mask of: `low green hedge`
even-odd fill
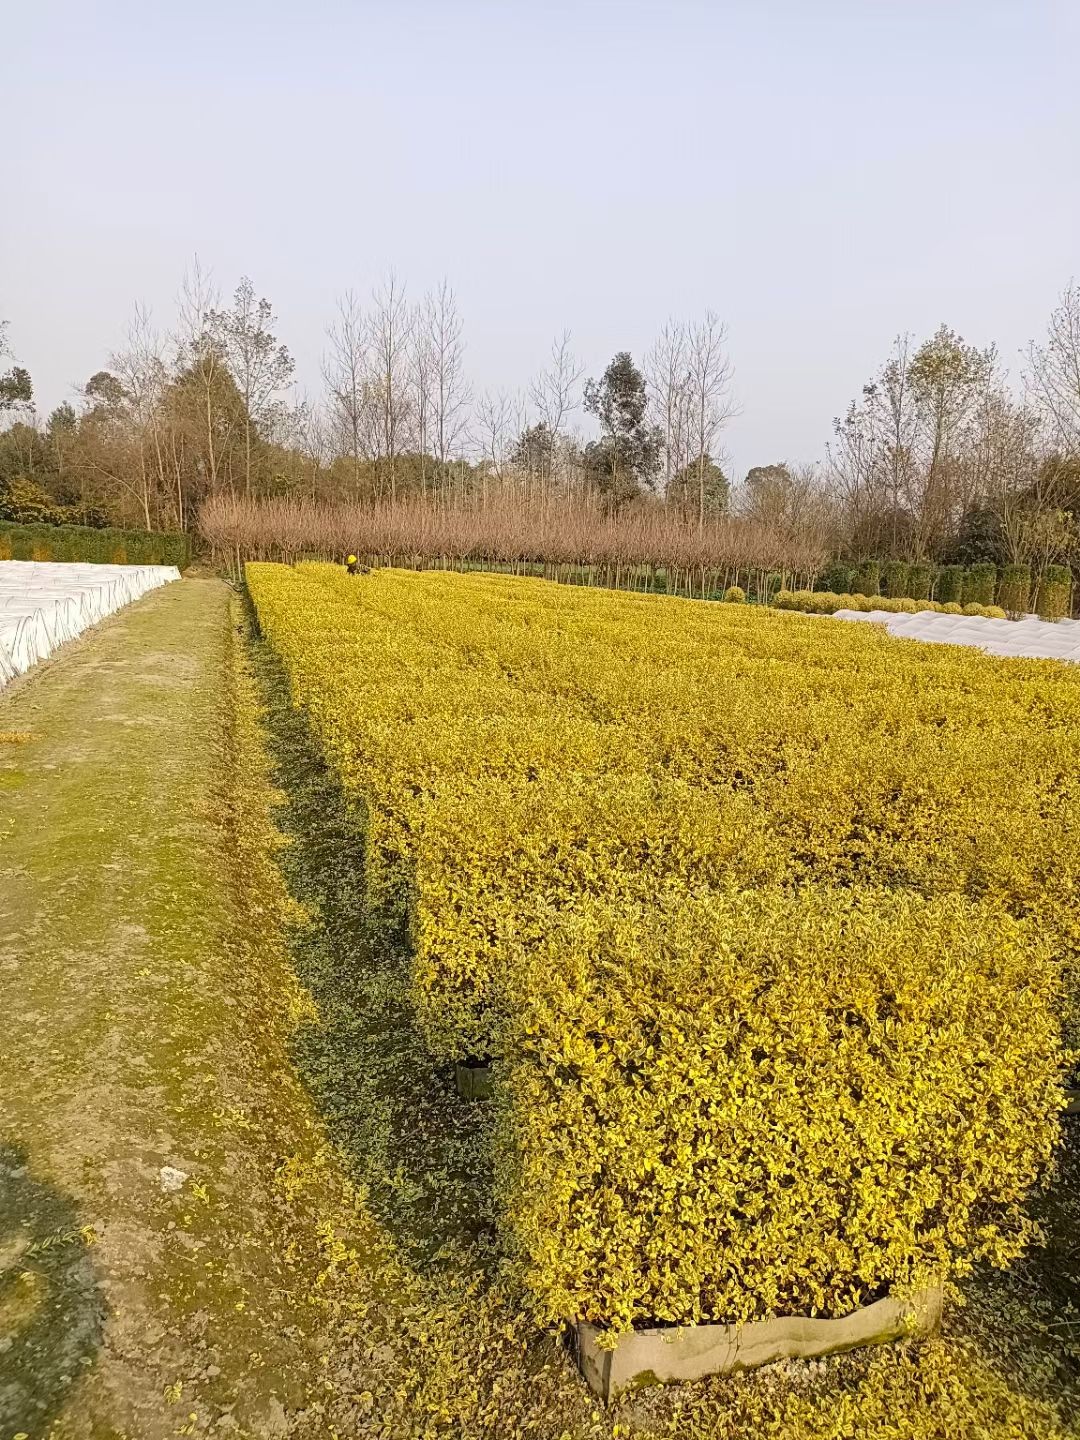
[[[191,562],[190,536],[181,532],[150,532],[112,528],[97,528],[45,524],[19,525],[0,522],[0,559],[101,563],[172,565],[183,568]]]
[[[850,564],[841,561],[837,561],[830,564],[819,578],[816,589],[832,593],[851,593],[854,574],[854,567]]]
[[[961,565],[946,565],[939,570],[934,590],[934,598],[943,603],[963,604],[965,597],[965,588],[966,574],[965,567]]]
[[[906,562],[894,560],[890,560],[881,567],[881,593],[890,598],[901,598],[907,596],[909,592],[911,566]]]
[[[852,581],[852,592],[868,596],[876,596],[880,591],[880,564],[876,561],[862,561],[855,569]]]
[[[991,562],[981,562],[972,565],[968,570],[963,589],[965,604],[970,603],[981,605],[990,605],[994,604],[997,585],[997,567]]]
[[[998,592],[998,603],[1010,613],[1020,614],[1029,611],[1032,583],[1032,579],[1029,566],[1021,564],[1010,564],[1003,567],[1001,571]]]
[[[1057,620],[1069,615],[1072,584],[1072,578],[1069,568],[1055,564],[1048,566],[1039,581],[1036,602],[1036,612],[1042,618],[1048,620]]]
[[[933,579],[933,567],[927,562],[917,562],[910,567],[907,590],[907,595],[911,598],[918,600],[928,600]]]

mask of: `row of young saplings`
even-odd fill
[[[1072,574],[1067,566],[1051,563],[1034,570],[1028,563],[1016,562],[999,566],[992,562],[936,566],[928,562],[862,560],[858,562],[834,561],[823,569],[812,588],[816,591],[899,600],[933,601],[940,605],[996,607],[1013,616],[1034,612],[1044,619],[1057,620],[1072,613]]]
[[[861,627],[778,626],[759,612],[546,589],[521,581],[384,574],[352,579],[323,567],[250,566],[248,580],[262,623],[329,755],[370,814],[365,882],[372,921],[394,930],[408,901],[412,918],[412,992],[421,1035],[441,1061],[489,1060],[496,1199],[506,1257],[538,1322],[571,1327],[584,1375],[605,1398],[628,1386],[837,1349],[931,1327],[948,1286],[981,1262],[1008,1265],[1034,1236],[1026,1198],[1048,1173],[1062,1106],[1061,970],[1074,862],[1067,840],[1080,744],[1074,678],[1008,673],[983,656],[895,652]]]

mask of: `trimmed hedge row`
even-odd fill
[[[879,610],[891,613],[917,613],[921,611],[979,616],[1006,620],[1007,612],[999,606],[974,603],[961,605],[957,602],[919,601],[908,598],[895,599],[880,595],[845,594],[817,591],[779,591],[772,601],[776,608],[814,614],[832,614],[841,609],[864,611]]]
[[[708,606],[499,577],[383,572],[359,578],[330,566],[248,565],[248,582],[261,624],[346,789],[366,817],[365,882],[370,920],[383,947],[407,933],[413,999],[424,1040],[445,1061],[494,1058],[501,1235],[539,1316],[623,1329],[640,1321],[732,1321],[775,1313],[846,1312],[890,1285],[963,1273],[978,1259],[1007,1264],[1028,1238],[1022,1198],[1046,1168],[1056,1136],[1062,1051],[1056,1010],[1059,969],[1080,951],[1071,898],[1080,879],[1072,818],[1080,798],[1080,674],[1038,677],[972,651],[893,646],[873,627],[809,627],[762,607]]]
[[[0,559],[127,564],[174,565],[182,569],[191,562],[190,536],[181,532],[151,532],[110,528],[40,524],[17,525],[0,522]]]
[[[936,568],[926,563],[911,564],[901,561],[878,562],[870,560],[857,563],[835,562],[822,573],[816,589],[827,593],[921,600],[933,599],[940,604],[991,606],[996,604],[1011,614],[1026,613],[1033,609],[1044,619],[1060,619],[1071,613],[1072,575],[1067,567],[1051,564],[1040,577],[1033,577],[1030,566],[1014,564],[998,567],[986,561],[971,566],[951,565]]]

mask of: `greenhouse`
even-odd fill
[[[0,561],[0,687],[47,657],[62,644],[149,591],[180,577],[177,567],[52,563],[28,561]]]

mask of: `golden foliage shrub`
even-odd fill
[[[918,1286],[986,1259],[1001,1264],[1017,1254],[1030,1234],[1021,1201],[1049,1161],[1061,1053],[1053,1011],[1057,975],[1037,935],[993,906],[886,893],[807,890],[793,896],[768,887],[635,907],[594,901],[551,921],[541,942],[510,964],[511,1017],[499,1091],[499,1189],[512,1258],[544,1319],[584,1319],[619,1330],[644,1321],[745,1320],[775,1314],[846,1313],[892,1286]]]
[[[443,1059],[500,1057],[504,1214],[514,1253],[543,1311],[620,1326],[641,1319],[735,1318],[805,1304],[838,1307],[927,1271],[961,1268],[977,1253],[1005,1262],[1025,1237],[1017,1204],[1045,1163],[1056,1131],[1061,1053],[1051,1007],[1051,973],[1079,972],[1080,672],[1051,662],[1006,663],[970,650],[901,644],[872,626],[818,626],[777,610],[597,591],[494,576],[384,571],[352,578],[336,567],[249,565],[248,582],[262,628],[283,659],[292,689],[367,824],[365,883],[371,921],[391,940],[407,928],[414,1000],[422,1036]],[[668,1137],[649,1183],[687,1207],[691,1174],[709,1221],[682,1230],[673,1211],[644,1251],[641,1213],[621,1178],[634,1148],[652,1145],[650,1125]],[[758,1127],[730,1152],[745,1194],[752,1181],[788,1219],[755,1251],[723,1159],[732,1095],[751,1096]],[[845,1248],[799,1249],[792,1228],[799,1207],[825,1206],[830,1174],[844,1200]],[[580,1067],[549,1072],[544,1058],[578,1045],[589,1013],[598,1045],[635,1060],[594,1072],[612,1091],[606,1110]],[[639,1048],[650,1011],[670,1017],[663,1055]],[[707,1147],[691,1161],[678,1113],[698,1115]],[[782,1184],[769,1168],[786,1146],[809,1167]],[[844,993],[860,998],[848,1031],[829,1020]],[[735,1245],[728,1270],[713,1239],[724,1213]],[[947,1098],[932,1161],[933,1085]],[[681,975],[688,1013],[663,977]],[[566,1215],[564,1183],[586,1198]],[[863,1066],[894,1083],[866,1089]],[[732,1050],[743,1027],[764,1042]],[[742,973],[764,976],[748,1001]]]

